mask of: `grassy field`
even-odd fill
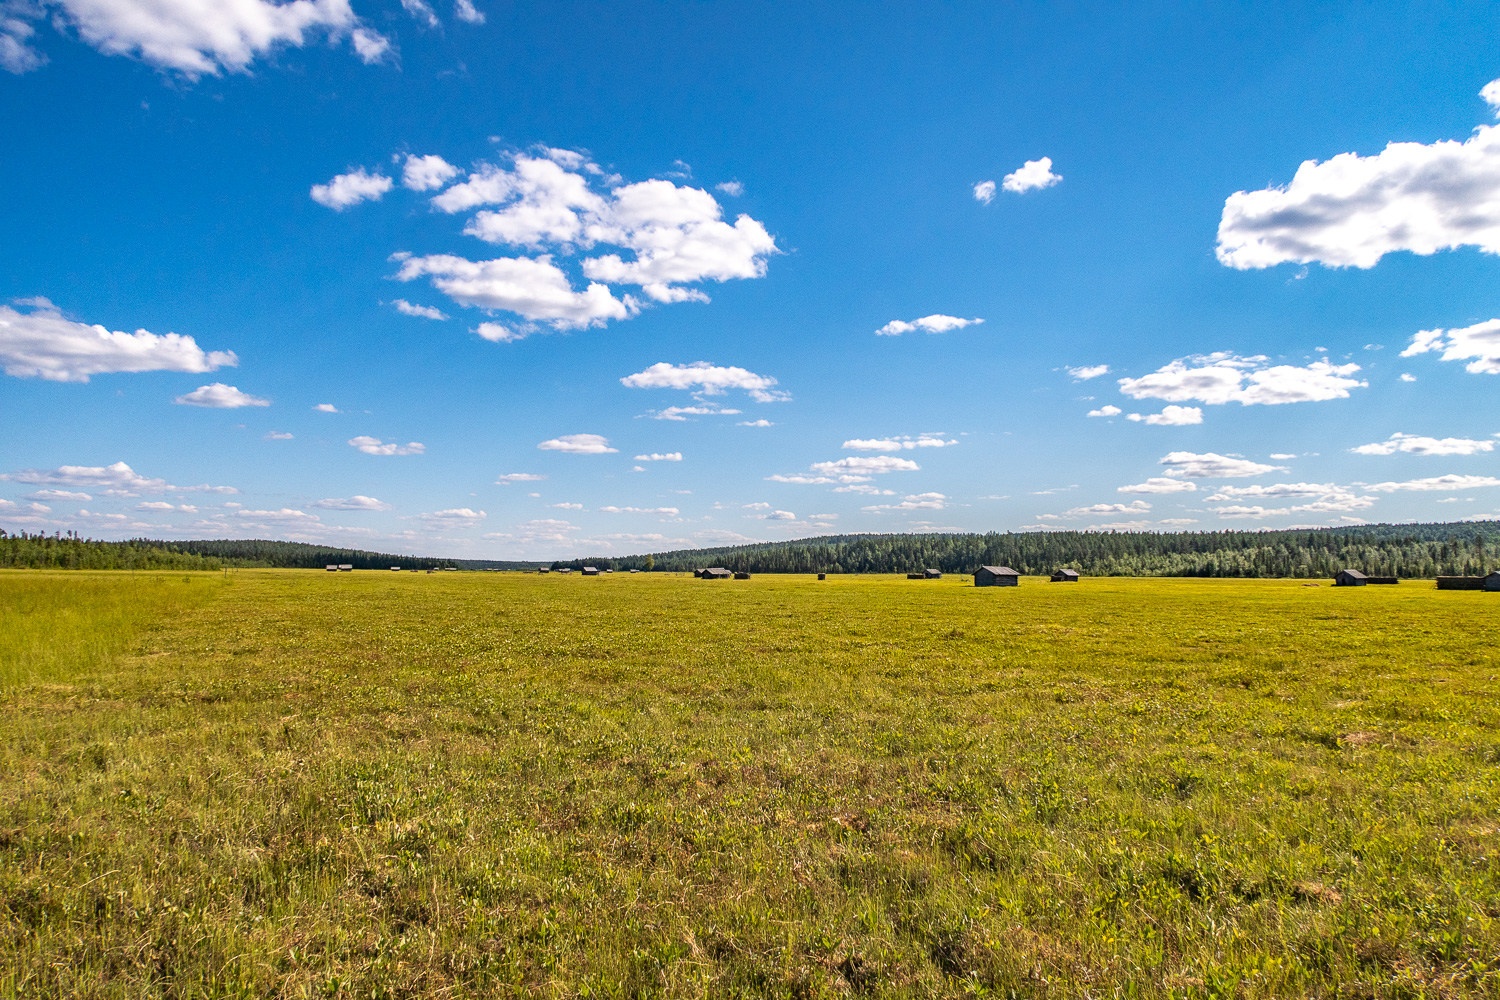
[[[244,571],[227,575],[0,573],[0,997],[926,996],[1051,997],[1500,997],[1500,597],[1421,584],[1339,590],[1281,581],[1103,579],[978,590],[957,579],[761,577],[742,583],[617,574],[605,577]]]

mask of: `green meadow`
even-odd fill
[[[0,572],[0,997],[1329,997],[1500,997],[1500,594],[1436,591],[1431,581],[1339,590],[1302,581],[1111,579],[979,589],[963,578],[761,576],[731,583],[659,574],[602,577],[249,570],[225,573]]]

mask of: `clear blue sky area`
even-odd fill
[[[1056,529],[1203,530],[1500,518],[1500,126],[1498,12],[1489,4],[1213,5],[1172,12],[1158,5],[501,3],[494,0],[249,0],[221,10],[187,0],[46,0],[0,7],[1,241],[11,249],[0,283],[0,528],[116,538],[282,538],[424,554],[495,558],[603,555],[844,532]]]

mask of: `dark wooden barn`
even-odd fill
[[[701,579],[732,579],[734,575],[730,570],[722,567],[713,567],[702,570],[701,575]]]
[[[1064,568],[1056,571],[1050,577],[1051,582],[1078,582],[1080,578],[1079,572],[1072,569]]]
[[[583,566],[580,573],[584,576],[596,576],[600,574],[598,568],[591,566]]]
[[[751,574],[743,571],[738,571],[733,574],[734,579],[739,580],[747,580],[751,578]]]
[[[1334,579],[1335,586],[1365,586],[1368,582],[1368,577],[1361,571],[1349,569],[1344,569],[1339,572]]]
[[[974,586],[1018,586],[1020,574],[1016,570],[1002,566],[982,566],[974,573]]]

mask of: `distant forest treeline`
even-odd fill
[[[549,565],[684,572],[714,565],[754,573],[898,573],[933,567],[948,573],[972,573],[979,565],[1007,565],[1025,574],[1046,574],[1064,566],[1095,576],[1162,576],[1327,578],[1347,567],[1374,575],[1425,578],[1441,575],[1478,575],[1500,566],[1500,522],[1360,526],[1298,531],[1232,531],[1163,534],[1132,532],[1074,532],[848,535],[630,556],[559,560]],[[446,559],[395,555],[282,541],[238,540],[104,542],[57,535],[0,533],[0,567],[84,569],[217,569],[225,566],[319,568],[329,563],[347,563],[359,569],[417,569],[530,570],[545,562]]]
[[[1439,575],[1476,575],[1500,565],[1500,522],[1459,524],[1377,525],[1298,531],[1233,531],[1161,534],[1133,532],[1039,532],[1033,533],[849,535],[708,549],[681,550],[623,559],[577,560],[559,565],[593,564],[618,568],[643,568],[648,557],[658,571],[682,571],[714,566],[754,573],[880,573],[909,572],[930,567],[949,573],[971,573],[980,565],[1007,565],[1025,574],[1047,574],[1066,566],[1096,576],[1162,576],[1328,578],[1347,566],[1374,575],[1428,578]]]
[[[356,568],[386,570],[398,564],[405,569],[433,569],[453,567],[471,569],[529,569],[541,564],[534,562],[447,559],[386,554],[284,541],[240,540],[169,541],[140,539],[121,542],[93,541],[72,535],[10,534],[0,530],[0,567],[46,569],[218,569],[225,567],[323,568],[327,564],[349,564]]]

